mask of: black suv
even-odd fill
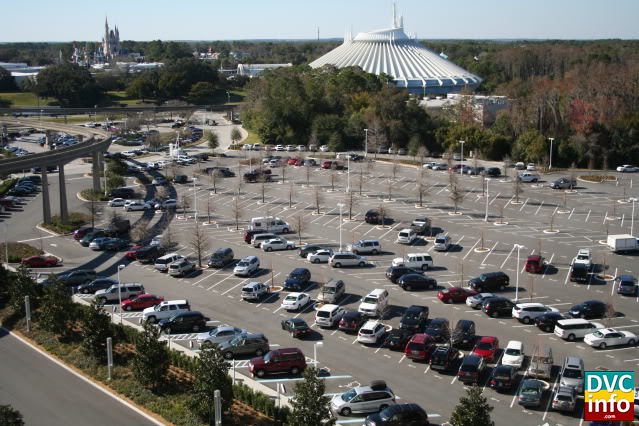
[[[176,175],[173,180],[174,183],[178,183],[183,184],[188,182],[188,177],[185,175]]]
[[[407,344],[414,334],[414,331],[406,329],[399,329],[393,328],[388,334],[384,342],[383,346],[392,350],[404,351]]]
[[[486,176],[495,177],[499,177],[501,174],[501,170],[498,168],[489,168],[484,172]]]
[[[80,285],[75,288],[75,293],[88,294],[93,294],[99,290],[105,290],[113,285],[117,285],[119,282],[110,278],[99,278],[94,280],[89,283]]]
[[[551,312],[549,313],[543,314],[535,318],[534,322],[537,327],[542,330],[546,332],[553,332],[554,328],[558,321],[566,318],[563,314],[556,312]]]
[[[299,250],[299,256],[302,258],[306,259],[308,255],[308,254],[312,254],[323,248],[325,248],[319,245],[309,245],[311,244],[303,246]]]
[[[284,282],[284,289],[287,290],[300,291],[309,284],[311,277],[311,272],[306,268],[295,268],[289,275]]]
[[[429,362],[432,370],[449,371],[456,366],[460,355],[460,351],[453,347],[446,345],[437,345],[431,354]]]
[[[412,305],[406,309],[400,321],[400,328],[405,329],[417,331],[422,329],[426,323],[428,319],[429,312],[429,308],[424,306]]]
[[[512,309],[515,305],[512,301],[506,298],[502,297],[489,297],[482,302],[482,311],[493,318],[499,316],[508,316],[512,315]]]
[[[370,209],[372,210],[367,211],[365,215],[365,222],[371,224],[380,224],[381,219],[381,215],[380,215],[378,210],[374,209]]]
[[[161,320],[158,325],[162,331],[168,333],[166,334],[176,333],[197,332],[206,328],[206,323],[209,319],[199,312],[195,311],[189,311],[176,314],[169,318]]]
[[[570,273],[570,281],[573,282],[584,283],[588,282],[589,278],[589,269],[587,265],[579,263],[576,263],[572,265]]]
[[[150,245],[152,246],[147,246],[140,249],[135,252],[135,259],[142,263],[154,263],[156,259],[164,255],[166,250],[160,246],[156,245]]]
[[[403,289],[407,291],[418,290],[431,289],[435,289],[437,286],[437,281],[433,278],[424,276],[423,274],[417,273],[409,273],[401,276],[397,282],[399,286]]]
[[[453,346],[461,348],[466,347],[470,347],[474,345],[476,337],[476,327],[474,321],[470,320],[459,320],[456,325],[454,330],[452,334],[451,343]]]
[[[491,292],[499,290],[503,291],[509,284],[510,280],[508,275],[503,272],[490,272],[488,273],[482,273],[479,277],[473,278],[469,280],[469,284],[471,288],[479,292]]]
[[[601,301],[595,300],[590,300],[574,306],[570,309],[569,313],[570,317],[575,318],[582,318],[586,319],[597,318],[601,318],[605,316],[607,309],[607,304]]]
[[[111,197],[118,198],[132,198],[134,195],[134,190],[131,188],[115,188],[107,194]]]
[[[395,267],[390,267],[386,270],[385,274],[387,279],[393,283],[397,283],[397,280],[402,276],[406,274],[421,274],[423,271],[416,270],[403,266],[393,266]]]
[[[485,363],[483,357],[476,355],[466,355],[463,359],[457,375],[458,376],[458,380],[464,383],[468,383],[468,382],[477,384],[480,380],[483,372],[485,368]]]
[[[450,338],[450,327],[448,319],[444,318],[433,318],[424,329],[423,333],[428,335],[432,337],[435,341],[439,343],[448,341]]]
[[[392,405],[377,413],[369,415],[364,422],[365,426],[384,426],[429,425],[428,415],[419,405],[411,403],[412,404],[400,404]]]

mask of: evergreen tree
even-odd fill
[[[24,424],[23,418],[21,413],[17,410],[13,409],[11,405],[0,405],[0,426],[23,426]]]
[[[133,359],[132,366],[134,377],[143,385],[150,388],[156,388],[162,383],[169,368],[169,357],[168,350],[164,342],[159,341],[160,333],[160,329],[149,322],[145,322],[143,331],[139,337],[136,347],[136,353]]]
[[[106,351],[106,339],[112,335],[110,316],[105,311],[102,306],[94,300],[88,309],[84,310],[81,320],[81,334],[82,338],[81,345],[81,349],[84,354],[98,361],[102,362],[106,361],[107,356]]]
[[[233,144],[237,144],[238,142],[242,137],[242,135],[240,131],[236,127],[231,130],[230,136]]]
[[[69,323],[74,320],[75,307],[68,290],[64,283],[56,279],[53,284],[46,287],[44,291],[44,295],[42,299],[42,305],[39,322],[42,327],[46,330],[59,335],[64,338],[67,337],[70,331]]]
[[[25,315],[25,296],[30,296],[30,300],[32,311],[37,307],[38,297],[38,289],[35,282],[31,277],[28,270],[24,265],[20,265],[13,279],[9,280],[8,293],[10,304],[13,310],[20,315]]]
[[[221,403],[223,413],[229,409],[232,403],[233,397],[233,389],[231,380],[228,374],[229,366],[218,346],[214,345],[207,345],[200,353],[192,391],[193,395],[190,403],[190,407],[199,417],[203,422],[207,422],[213,424],[215,412],[214,399],[214,394],[215,390],[220,390],[222,400]]]
[[[288,426],[327,426],[334,425],[336,420],[331,415],[329,409],[330,398],[325,395],[325,381],[318,376],[319,372],[315,367],[309,367],[304,371],[303,378],[305,380],[296,383],[294,388],[295,398],[291,401],[292,409],[288,418]]]
[[[494,426],[494,422],[490,419],[490,414],[494,408],[488,404],[486,397],[482,393],[482,389],[475,385],[466,388],[466,396],[461,397],[452,414],[450,420],[451,426]]]
[[[204,133],[208,146],[211,150],[215,150],[219,145],[219,138],[217,134],[217,133],[207,130]]]

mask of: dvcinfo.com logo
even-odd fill
[[[634,420],[634,371],[599,372],[585,371],[584,404],[584,420],[591,421],[630,421]]]

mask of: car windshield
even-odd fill
[[[366,328],[362,328],[361,330],[360,328],[360,334],[372,334],[374,330]]]
[[[436,241],[437,244],[444,244],[446,240],[445,238],[437,238]]]
[[[318,311],[316,315],[321,318],[326,318],[330,317],[330,312],[326,311]]]
[[[419,343],[414,342],[410,343],[409,342],[408,348],[409,350],[420,351],[424,350],[425,349],[425,345],[423,343]]]
[[[506,355],[517,356],[521,355],[521,351],[518,349],[511,348],[507,348],[505,352]]]
[[[265,362],[269,362],[271,358],[271,352],[269,352],[265,354],[263,358]]]
[[[236,345],[242,340],[242,336],[237,336],[232,339],[231,338],[230,344],[232,345]]]
[[[373,304],[377,303],[377,298],[375,297],[368,296],[363,299],[363,303],[368,303]]]
[[[556,396],[556,399],[560,401],[572,401],[572,398],[570,396],[566,395],[561,395],[561,394]]]
[[[521,393],[522,395],[529,396],[537,396],[538,394],[538,390],[535,388],[524,388]]]
[[[596,331],[593,333],[595,337],[600,338],[604,338],[604,334],[603,333],[599,331]]]
[[[566,368],[563,373],[563,377],[566,378],[571,378],[578,379],[582,377],[581,370],[577,369],[572,369]]]
[[[249,265],[249,262],[245,261],[240,261],[237,266],[239,266],[244,267]]]
[[[443,330],[445,327],[444,322],[431,322],[431,323],[428,328],[431,330]]]
[[[401,237],[407,237],[410,235],[406,232],[400,232],[399,235]]]
[[[578,255],[577,258],[579,260],[588,260],[588,256],[586,255],[585,255],[581,254],[583,255]]]
[[[294,322],[293,325],[295,329],[303,329],[307,328],[307,324],[304,322]]]
[[[327,287],[323,288],[323,293],[332,294],[334,294],[336,290],[336,288],[334,287]]]
[[[291,295],[287,296],[284,300],[289,301],[295,301],[299,298],[296,296],[292,296]]]
[[[357,394],[355,390],[353,389],[349,391],[342,394],[341,397],[343,401],[348,402],[354,398]]]
[[[477,348],[483,350],[487,350],[492,349],[493,346],[492,343],[484,342],[480,342],[479,344],[478,342]]]
[[[620,284],[620,286],[626,286],[633,287],[635,285],[634,282],[630,281],[621,281]]]

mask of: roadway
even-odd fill
[[[161,423],[150,420],[70,372],[36,351],[3,329],[0,329],[0,375],[0,404],[10,404],[22,413],[26,425],[64,426],[71,425],[111,426],[119,424],[134,425],[156,425]]]

